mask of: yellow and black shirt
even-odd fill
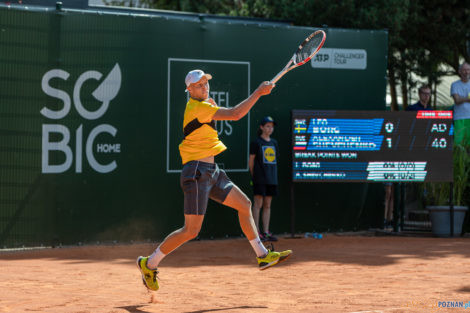
[[[184,164],[190,161],[217,155],[228,148],[220,141],[215,125],[215,121],[212,118],[219,108],[206,101],[200,101],[190,98],[186,106],[184,114],[183,129],[185,137],[179,146],[180,154],[182,158],[182,163]]]

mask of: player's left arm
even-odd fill
[[[246,99],[234,107],[230,108],[219,107],[219,108],[212,118],[214,120],[239,120],[246,115],[258,100],[262,96],[270,94],[275,85],[267,81],[261,83],[259,87]],[[215,105],[213,98],[208,101]]]

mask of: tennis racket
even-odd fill
[[[326,36],[325,32],[322,30],[318,30],[306,38],[298,48],[290,60],[286,65],[270,82],[274,84],[283,76],[289,71],[302,65],[309,61],[321,48],[325,42]]]

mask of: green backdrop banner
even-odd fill
[[[183,196],[179,184],[181,161],[177,148],[182,138],[182,118],[186,101],[184,78],[189,69],[199,68],[212,74],[211,95],[222,106],[234,106],[248,96],[262,81],[271,79],[285,64],[298,45],[314,28],[237,22],[220,19],[166,17],[71,10],[62,12],[0,6],[0,246],[9,246],[82,242],[86,241],[159,239],[183,223]],[[314,61],[287,74],[270,95],[262,98],[248,115],[238,122],[226,121],[217,123],[218,135],[229,148],[215,160],[226,170],[234,182],[251,197],[248,168],[249,141],[254,138],[261,117],[271,115],[278,124],[273,135],[280,142],[280,195],[273,200],[271,229],[276,233],[289,231],[290,111],[296,109],[384,110],[385,106],[387,31],[325,29],[327,36],[325,47]],[[298,231],[364,227],[382,221],[381,185],[296,184],[297,227]],[[235,211],[211,202],[201,236],[241,235]]]

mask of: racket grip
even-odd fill
[[[283,76],[291,69],[295,67],[294,66],[290,68],[289,67],[293,62],[294,64],[294,55],[291,59],[281,71],[269,82],[273,84],[274,84]]]
[[[284,70],[280,72],[271,80],[270,81],[271,84],[274,84],[286,73],[288,72]]]

